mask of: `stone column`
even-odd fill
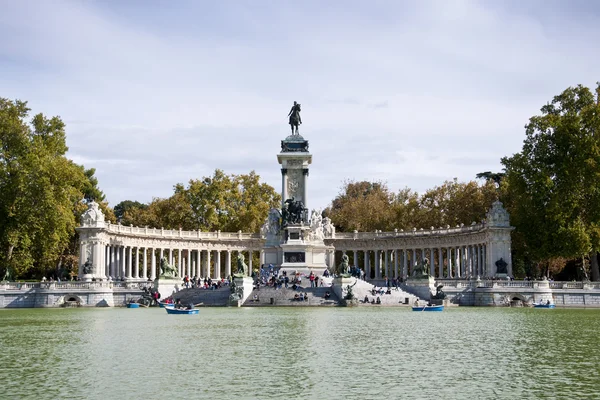
[[[184,270],[182,262],[182,251],[180,247],[177,251],[177,267],[180,278],[181,276],[182,278],[185,274],[184,275]]]
[[[363,253],[364,261],[363,259],[364,264],[365,274],[365,279],[370,279],[370,272],[369,259],[369,255],[368,250],[364,250]]]
[[[359,266],[358,259],[358,250],[353,250],[353,262],[356,268],[360,267]]]
[[[432,248],[429,249],[430,261],[430,270],[429,272],[430,276],[435,277],[435,260],[434,249]]]
[[[282,168],[281,170],[282,176],[282,208],[283,208],[285,204],[285,200],[287,199],[288,192],[287,194],[287,170],[286,168]]]
[[[173,260],[173,249],[171,248],[169,248],[168,253],[168,261],[171,266],[175,267]]]
[[[147,248],[143,248],[143,266],[142,277],[145,281],[146,280],[148,279],[147,270],[147,256],[148,250]]]
[[[398,251],[396,248],[394,251],[394,278],[398,279],[399,277],[399,268],[398,255]]]
[[[138,247],[136,247],[135,252],[135,264],[136,265],[132,266],[133,270],[133,278],[138,279],[139,277],[139,252],[140,248]]]
[[[205,277],[215,277],[210,275],[211,254],[211,250],[207,250],[206,267],[206,273]]]
[[[384,250],[385,254],[384,258],[385,268],[385,275],[389,280],[390,275],[389,266],[389,252],[386,248],[386,250]]]
[[[156,257],[155,248],[151,248],[150,257],[151,255],[151,265],[150,278],[153,280],[155,280],[157,276],[156,269]]]
[[[304,206],[308,209],[307,195],[308,193],[307,185],[308,181],[308,176],[309,172],[308,168],[304,168],[303,171],[303,191],[302,189],[303,195],[303,202]]]
[[[126,268],[126,278],[131,280],[132,276],[132,272],[133,252],[133,247],[129,246],[125,248],[126,260],[125,264]]]
[[[117,279],[121,277],[121,246],[117,246],[115,250],[116,250],[115,259],[115,271],[114,278]]]
[[[440,278],[440,279],[444,277],[443,270],[444,263],[443,262],[443,250],[440,246],[440,248],[438,248],[438,278]]]
[[[455,269],[456,269],[455,273],[455,277],[458,278],[462,278],[460,260],[460,247],[456,247],[455,250]]]
[[[215,279],[221,279],[221,250],[217,250],[216,252],[215,259]]]
[[[415,264],[417,260],[416,249],[415,247],[413,250],[412,248],[412,256],[410,262],[410,270],[409,274],[413,274],[412,273],[414,270]]]
[[[406,279],[408,276],[408,256],[407,249],[402,249],[402,253],[403,267],[402,275],[403,279]]]
[[[250,249],[248,251],[248,276],[252,276],[253,266],[252,260],[253,256],[253,251],[254,250]]]
[[[260,267],[262,267],[265,263],[265,255],[264,250],[261,249],[260,251],[259,260]]]
[[[105,262],[104,275],[104,279],[108,279],[108,278],[110,275],[110,269],[109,271],[110,265],[110,246],[108,245],[106,245],[105,250]]]
[[[187,266],[188,274],[191,278],[192,277],[195,275],[192,270],[192,262],[191,251],[189,248],[187,251]]]
[[[227,250],[226,253],[226,258],[225,260],[226,264],[225,273],[226,277],[231,277],[231,250]]]
[[[381,277],[381,265],[380,263],[381,259],[380,254],[380,250],[375,250],[375,279],[380,279]]]
[[[449,246],[446,250],[447,270],[447,278],[450,279],[452,278],[452,252],[450,247]]]

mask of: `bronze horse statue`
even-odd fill
[[[301,117],[300,118],[301,105],[294,101],[294,104],[291,109],[288,115],[289,117],[289,124],[291,125],[292,135],[299,135],[299,133],[298,129],[300,124],[302,124]]]

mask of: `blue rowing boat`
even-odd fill
[[[174,304],[172,303],[166,303],[160,302],[158,303],[160,308],[173,308],[174,306]]]
[[[433,305],[429,306],[413,306],[412,309],[414,311],[442,311],[444,310],[444,306],[442,305]]]
[[[535,304],[534,302],[534,308],[540,308],[553,309],[555,308],[555,304]]]
[[[128,303],[127,306],[127,308],[138,308],[141,306],[137,303]]]
[[[165,311],[166,310],[168,314],[198,314],[200,310],[196,309],[180,309],[169,307],[165,307]]]

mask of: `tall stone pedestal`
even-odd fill
[[[430,300],[432,293],[436,293],[435,284],[435,278],[431,276],[420,278],[412,278],[407,280],[406,285],[408,292],[415,295],[424,300]]]
[[[340,300],[340,304],[346,306],[351,306],[358,305],[358,299],[355,297],[351,300],[346,299],[347,291],[347,286],[353,287],[357,281],[357,278],[351,277],[337,276],[332,281],[332,287],[333,291],[337,296]]]
[[[249,277],[240,277],[234,276],[233,281],[235,285],[236,289],[230,296],[230,304],[234,306],[240,306],[246,301],[253,291],[254,282],[253,278]]]
[[[161,300],[166,298],[181,290],[181,280],[176,278],[170,278],[158,277],[154,282],[154,287],[160,294],[160,298]]]

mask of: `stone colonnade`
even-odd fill
[[[466,279],[478,277],[494,277],[495,271],[486,264],[486,244],[482,243],[470,245],[466,245],[442,247],[422,247],[386,249],[363,249],[353,248],[345,249],[337,247],[343,243],[337,243],[336,248],[336,257],[332,254],[335,259],[332,264],[341,263],[341,255],[346,254],[349,258],[350,265],[359,267],[364,271],[367,278],[379,279],[384,277],[405,279],[411,275],[416,265],[423,263],[427,258],[429,266],[429,274],[434,277],[452,279]]]
[[[176,269],[179,277],[183,276],[219,279],[227,277],[237,270],[237,256],[240,252],[243,254],[250,274],[253,267],[253,257],[258,251],[261,261],[263,257],[262,250],[252,249],[241,250],[219,249],[202,250],[189,247],[147,247],[110,244],[104,246],[105,256],[104,268],[95,273],[95,278],[119,280],[153,280],[160,275],[160,261],[164,257],[170,265]]]

